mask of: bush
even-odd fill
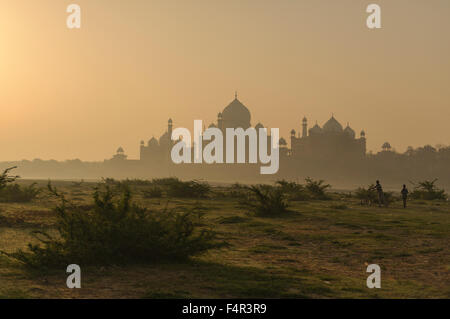
[[[354,196],[361,201],[361,205],[369,205],[369,207],[373,203],[378,201],[378,197],[377,193],[375,189],[375,185],[371,184],[367,189],[363,187],[359,187],[356,191]]]
[[[9,175],[9,172],[18,167],[11,167],[4,170],[0,176],[0,202],[29,202],[36,198],[40,191],[36,186],[36,182],[28,186],[21,186],[17,184],[13,184],[20,176],[13,176]]]
[[[384,204],[385,206],[389,206],[392,203],[398,200],[399,198],[396,196],[395,196],[393,192],[384,192],[384,199],[385,203]]]
[[[310,199],[311,199],[311,197],[305,186],[302,185],[295,182],[289,182],[283,179],[276,182],[276,185],[278,185],[284,193],[288,196],[289,200],[298,201],[304,201]]]
[[[11,183],[12,183],[20,176],[13,176],[9,175],[9,172],[14,169],[17,168],[16,166],[5,169],[0,176],[0,190],[1,190]]]
[[[359,187],[356,191],[354,195],[354,197],[360,200],[361,201],[361,205],[366,205],[370,206],[374,203],[378,203],[378,194],[376,190],[375,184],[371,184],[367,189],[362,187]],[[384,197],[384,201],[383,205],[386,206],[399,199],[395,196],[393,192],[383,192]]]
[[[445,200],[447,199],[447,195],[443,189],[439,189],[435,184],[437,180],[436,178],[435,180],[431,181],[426,180],[415,184],[415,188],[411,194],[411,197],[415,199],[430,200]]]
[[[154,185],[163,186],[169,187],[169,186],[180,182],[180,180],[178,178],[174,177],[171,177],[167,178],[157,178],[152,180],[152,184]]]
[[[142,192],[144,198],[161,198],[163,193],[161,188],[159,187],[151,187],[150,189],[144,190]]]
[[[277,187],[266,185],[254,185],[248,188],[253,196],[253,198],[243,203],[248,207],[255,215],[264,217],[273,216],[278,216],[282,214],[287,212],[288,204],[285,198],[285,194],[281,187]]]
[[[248,199],[249,195],[250,197],[250,192],[247,186],[242,185],[239,183],[235,183],[232,185],[231,186],[226,194],[226,196],[243,200]]]
[[[17,184],[8,185],[0,190],[0,202],[13,202],[20,203],[29,202],[35,199],[41,191],[41,189],[37,188],[35,183],[28,186],[21,186]]]
[[[330,198],[326,193],[326,189],[330,188],[332,186],[328,184],[324,184],[325,180],[314,180],[308,177],[305,179],[306,183],[305,188],[310,194],[313,199],[322,200],[329,200]]]
[[[59,236],[55,238],[44,232],[35,232],[36,237],[41,243],[37,245],[29,244],[29,251],[20,250],[10,254],[2,252],[8,256],[17,260],[32,268],[42,269],[66,266],[73,263],[84,265],[100,265],[142,263],[154,263],[171,260],[178,261],[187,259],[191,256],[200,254],[212,248],[219,247],[223,244],[216,242],[214,233],[210,231],[197,229],[193,221],[190,213],[177,213],[173,211],[152,211],[134,204],[131,200],[131,192],[127,189],[121,187],[119,195],[115,195],[108,185],[96,190],[93,196],[94,202],[91,206],[76,206],[68,201],[49,184],[50,191],[61,199],[61,204],[55,208],[58,215],[57,230]]]
[[[172,179],[166,186],[168,187],[167,192],[168,196],[183,198],[204,198],[208,195],[211,190],[211,188],[209,184],[196,181],[188,181],[184,182],[177,179]]]

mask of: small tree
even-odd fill
[[[2,174],[0,174],[0,190],[4,189],[7,185],[14,182],[19,177],[18,175],[14,176],[9,175],[9,172],[14,169],[18,167],[16,166],[12,167],[11,167],[4,170]]]
[[[431,200],[443,200],[447,199],[447,195],[443,189],[439,189],[435,184],[437,180],[438,179],[435,179],[432,181],[427,180],[416,183],[412,183],[415,185],[414,191],[411,193],[411,197],[416,199]]]
[[[331,199],[330,198],[326,193],[326,190],[332,186],[328,184],[327,183],[326,185],[324,180],[313,180],[312,178],[308,177],[304,180],[306,181],[306,185],[305,186],[307,190],[311,195],[314,199],[325,200]]]

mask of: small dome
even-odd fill
[[[356,135],[354,130],[350,127],[348,123],[347,124],[347,125],[345,129],[344,128],[344,133],[345,133],[350,136],[350,137],[355,138]]]
[[[170,138],[168,132],[166,131],[159,139],[159,143],[161,144],[165,143],[169,143],[168,142]]]
[[[296,132],[295,129],[292,129],[290,133],[291,133],[292,136],[295,136]]]
[[[364,130],[363,129],[360,133],[361,137],[365,137],[366,134]]]
[[[218,114],[218,118],[221,119],[222,119],[222,114],[220,111]]]
[[[392,148],[389,142],[385,142],[382,146],[382,149],[385,150],[390,150]]]
[[[173,123],[172,119],[170,118],[169,117],[168,123],[171,124]]]
[[[316,123],[310,130],[309,128],[309,134],[312,135],[321,134],[323,131],[321,127]]]
[[[305,116],[302,121],[304,123],[308,122],[307,121],[307,118]]]
[[[207,127],[210,128],[216,128],[216,125],[213,123],[212,123]]]
[[[341,133],[343,130],[343,128],[341,124],[332,116],[324,125],[323,127],[323,131],[327,133]]]
[[[157,146],[158,144],[158,140],[157,142],[156,138],[152,137],[148,142],[148,146]]]
[[[123,154],[124,153],[124,149],[121,147],[120,146],[117,150],[118,155],[119,154]]]
[[[287,144],[286,140],[284,138],[280,138],[279,141],[279,145],[282,146],[286,146]]]

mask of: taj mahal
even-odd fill
[[[366,135],[363,129],[357,138],[355,131],[347,124],[345,128],[342,125],[334,116],[334,113],[329,120],[321,126],[317,122],[312,127],[308,127],[308,119],[304,117],[298,130],[292,129],[290,137],[290,147],[282,136],[279,140],[279,149],[281,158],[293,160],[299,159],[310,160],[316,160],[331,159],[335,158],[343,160],[349,159],[360,159],[365,157],[366,153]],[[252,126],[252,120],[250,110],[238,99],[237,92],[234,99],[217,115],[217,121],[207,126],[220,129],[224,132],[228,128],[241,128],[245,130],[251,127],[253,127],[257,130],[264,127],[260,122]],[[146,142],[141,141],[140,146],[140,156],[139,160],[141,163],[156,164],[162,163],[170,161],[170,152],[173,142],[171,139],[173,128],[173,121],[169,118],[167,129],[158,139],[153,137]],[[128,160],[121,146],[112,160],[119,161]]]

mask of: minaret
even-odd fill
[[[296,144],[296,132],[293,128],[290,133],[291,133],[291,155],[295,153],[294,149]]]
[[[360,138],[362,147],[362,151],[363,155],[366,155],[367,150],[366,149],[366,134],[364,130],[362,130],[360,134]]]
[[[307,137],[307,119],[308,118],[304,117],[302,123],[302,137],[305,138]]]
[[[140,160],[142,161],[144,159],[145,145],[143,139],[140,143]]]
[[[172,119],[169,119],[168,122],[168,132],[169,144],[171,144],[172,136],[173,127],[173,123]]]
[[[223,124],[222,113],[218,113],[217,126],[220,130],[223,130]]]

